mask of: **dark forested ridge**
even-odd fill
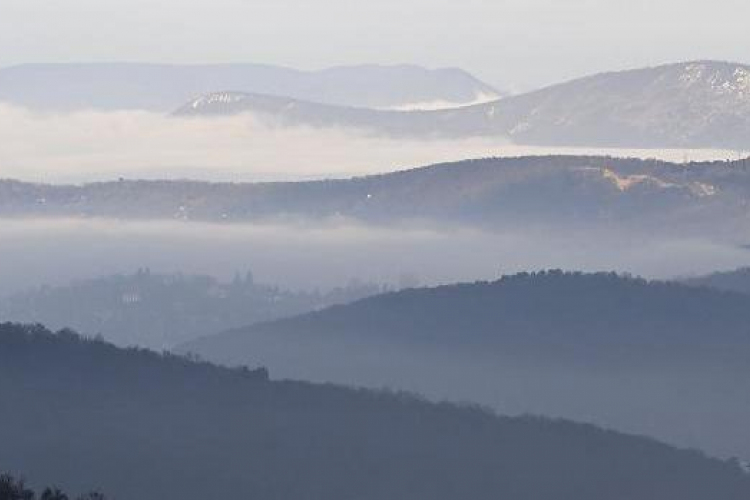
[[[212,277],[175,274],[156,274],[145,268],[131,275],[118,275],[80,281],[67,286],[40,288],[0,299],[0,320],[24,323],[40,323],[55,329],[68,327],[87,335],[100,335],[110,342],[126,346],[135,345],[157,349],[165,349],[213,332],[299,314],[339,303],[344,303],[382,292],[384,288],[377,285],[353,282],[326,292],[294,292],[256,282],[251,272],[236,276],[231,282],[223,283]]]
[[[481,410],[425,403],[411,397],[294,382],[271,382],[264,371],[232,370],[141,350],[123,350],[101,342],[84,340],[68,331],[55,335],[42,328],[0,325],[0,441],[0,466],[74,490],[95,484],[114,498],[146,500],[224,498],[305,499],[355,498],[368,499],[425,499],[486,498],[608,500],[745,500],[750,494],[750,479],[737,462],[712,460],[697,452],[681,451],[645,438],[632,437],[583,425],[531,417],[519,418],[498,417]]]
[[[98,492],[92,492],[74,497],[70,496],[58,488],[54,487],[47,487],[40,490],[39,495],[32,488],[28,487],[26,482],[22,479],[17,479],[13,476],[9,474],[2,474],[0,477],[0,500],[40,500],[68,500],[72,498],[76,500],[106,500],[105,496]]]
[[[525,273],[504,277],[497,281],[414,289],[385,294],[287,319],[262,324],[199,340],[195,345],[215,346],[240,342],[253,336],[346,337],[375,338],[408,344],[439,344],[452,349],[495,348],[527,355],[555,358],[580,356],[587,364],[591,353],[604,362],[660,362],[683,359],[730,361],[736,355],[735,362],[750,353],[750,297],[741,294],[688,287],[680,284],[625,277],[612,273],[568,273],[553,270],[537,273]]]
[[[355,303],[201,339],[180,348],[222,363],[261,362],[277,374],[325,381],[405,388],[438,397],[478,401],[510,413],[530,412],[563,416],[656,436],[683,445],[697,446],[724,455],[750,456],[750,439],[745,431],[750,412],[746,381],[750,379],[750,296],[672,283],[653,282],[609,274],[586,274],[553,271],[504,277],[501,281],[408,290],[369,298]]]
[[[627,222],[638,227],[657,228],[691,227],[707,232],[745,227],[747,218],[746,200],[750,194],[750,163],[746,161],[676,164],[652,161],[603,157],[552,156],[548,157],[494,158],[437,165],[394,173],[342,180],[266,183],[215,183],[180,181],[126,181],[60,186],[0,181],[0,217],[107,217],[131,219],[145,218],[229,222],[311,219],[348,219],[370,222],[422,220],[489,226],[522,225],[527,223],[594,222]]]

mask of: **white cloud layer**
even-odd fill
[[[244,181],[267,180],[294,180],[327,177],[344,177],[390,171],[439,162],[479,157],[561,153],[580,154],[609,154],[620,156],[653,157],[677,161],[732,157],[732,153],[719,151],[645,150],[614,150],[567,148],[540,148],[515,146],[502,139],[437,140],[398,140],[369,136],[361,132],[340,129],[282,128],[266,125],[247,115],[234,117],[202,119],[169,117],[147,112],[78,112],[66,114],[40,113],[0,104],[0,177],[32,181],[59,182],[81,182],[119,178],[183,178]]]
[[[0,295],[44,283],[61,284],[76,279],[119,273],[129,273],[144,265],[160,272],[204,273],[228,279],[236,272],[251,269],[260,281],[295,288],[326,288],[343,284],[352,278],[380,282],[398,282],[401,275],[414,275],[423,285],[496,278],[501,274],[548,268],[594,271],[627,271],[651,277],[666,278],[733,268],[747,264],[750,251],[728,244],[696,238],[669,238],[649,234],[623,233],[617,229],[575,230],[568,228],[550,228],[542,231],[518,230],[496,233],[464,228],[433,229],[402,227],[375,227],[355,224],[287,225],[255,224],[219,225],[190,222],[87,220],[0,220]]]

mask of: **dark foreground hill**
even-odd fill
[[[750,296],[670,283],[651,282],[608,274],[587,274],[552,272],[504,277],[501,281],[410,290],[378,296],[348,305],[213,336],[186,345],[181,348],[222,363],[259,363],[284,376],[379,387],[388,386],[413,390],[440,398],[477,401],[509,413],[543,413],[594,422],[728,455],[750,456],[750,440],[746,431],[750,412],[750,384]]]
[[[6,324],[0,327],[0,465],[12,471],[20,471],[72,490],[94,483],[114,498],[142,500],[228,498],[260,498],[272,500],[346,498],[431,500],[463,498],[532,500],[554,498],[585,500],[745,500],[750,494],[750,479],[737,463],[710,459],[697,452],[680,451],[645,438],[632,437],[587,426],[538,418],[504,418],[476,409],[426,403],[410,397],[294,382],[271,382],[264,371],[231,370],[144,351],[122,350],[101,342],[87,341],[67,332],[56,336],[40,327],[23,327]]]
[[[129,219],[168,219],[229,222],[340,219],[382,223],[425,220],[441,224],[455,223],[497,227],[530,224],[618,224],[661,231],[691,228],[705,234],[718,231],[734,234],[747,229],[747,200],[750,195],[750,161],[679,164],[631,159],[617,159],[606,157],[552,156],[546,157],[498,158],[464,161],[360,178],[301,182],[255,183],[217,183],[178,181],[127,181],[72,185],[48,185],[0,181],[0,217],[107,217]]]

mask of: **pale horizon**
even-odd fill
[[[372,5],[351,5],[340,0],[310,3],[298,0],[241,2],[237,0],[195,1],[188,10],[173,0],[160,0],[139,5],[121,0],[108,1],[106,7],[90,0],[73,0],[57,7],[35,0],[4,6],[0,26],[0,47],[9,48],[0,53],[0,68],[27,63],[102,62],[187,63],[259,63],[309,70],[344,65],[373,64],[417,64],[428,68],[460,67],[493,86],[512,91],[524,91],[595,73],[694,60],[714,60],[747,63],[745,25],[750,9],[746,2],[723,0],[709,4],[671,0],[653,2],[569,0],[565,2],[512,0],[490,4],[475,0],[462,3],[388,0]]]

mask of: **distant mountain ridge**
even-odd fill
[[[750,65],[708,61],[697,61],[648,68],[598,74],[499,100],[458,109],[412,112],[381,112],[318,104],[292,99],[237,92],[217,92],[190,103],[177,110],[180,115],[232,115],[249,112],[268,117],[286,125],[349,126],[398,137],[506,137],[516,143],[532,145],[656,148],[717,148],[750,150]]]
[[[428,69],[413,65],[368,65],[335,67],[318,71],[304,71],[262,64],[226,64],[180,65],[124,63],[103,63],[99,64],[30,64],[0,69],[0,101],[39,110],[66,111],[83,109],[120,110],[132,109],[165,112],[173,110],[188,100],[210,92],[226,89],[275,95],[338,105],[378,108],[441,107],[475,103],[498,98],[501,93],[462,70],[456,68]]]
[[[697,61],[597,75],[540,90],[497,105],[488,105],[487,110],[505,122],[514,141],[525,143],[548,144],[589,144],[616,146],[750,149],[750,65],[710,61]]]
[[[546,157],[494,158],[436,165],[398,172],[351,179],[298,182],[262,183],[213,183],[182,181],[124,181],[62,186],[0,181],[0,217],[97,217],[169,219],[223,222],[298,220],[347,220],[382,223],[421,221],[435,221],[493,227],[531,223],[618,223],[647,228],[658,227],[660,231],[681,229],[711,233],[737,234],[747,223],[746,201],[750,195],[750,161],[696,163],[681,165],[657,161],[600,157],[552,156]]]

